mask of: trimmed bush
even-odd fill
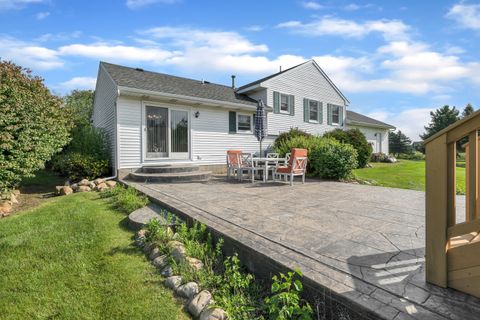
[[[108,174],[110,170],[110,155],[107,137],[103,130],[95,128],[89,125],[76,128],[72,130],[73,139],[62,153],[55,155],[51,163],[52,169],[73,180],[87,179],[91,180]]]
[[[295,138],[301,139],[297,141],[301,141],[307,141],[312,135],[308,133],[297,128],[291,128],[288,132],[284,132],[278,135],[273,145],[273,149],[277,152],[282,156],[286,155],[284,154],[291,151],[289,150],[292,148],[288,149],[287,150],[287,146],[289,146],[289,140],[291,140]],[[302,138],[306,139],[302,140]]]
[[[66,111],[61,105],[61,100],[50,93],[49,89],[45,86],[42,78],[32,75],[30,70],[25,69],[10,62],[0,61],[0,191],[17,186],[23,178],[33,177],[35,172],[43,168],[46,161],[50,160],[53,154],[59,151],[70,140],[69,131],[72,126],[69,116]]]
[[[420,161],[425,159],[425,155],[422,153],[418,151],[414,151],[414,152],[406,154],[400,154],[396,157],[399,159],[411,160]]]
[[[365,167],[367,165],[373,150],[371,145],[367,141],[365,136],[359,129],[355,128],[356,129],[350,129],[346,131],[341,129],[336,129],[332,131],[325,133],[323,137],[328,137],[333,138],[343,143],[347,143],[353,146],[357,152],[357,159],[358,167],[361,168]]]
[[[277,146],[274,150],[283,156],[287,153],[291,152],[291,148],[300,148],[307,149],[309,155],[311,152],[320,142],[323,138],[316,136],[296,136],[289,139],[280,142],[274,141]]]
[[[348,178],[351,174],[353,169],[357,168],[357,152],[351,145],[342,143],[333,138],[322,138],[309,155],[310,167],[313,175],[328,179],[334,179],[339,180]]]

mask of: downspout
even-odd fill
[[[118,177],[119,157],[119,147],[118,138],[119,134],[118,125],[118,111],[117,104],[118,98],[120,95],[120,90],[117,85],[117,95],[114,107],[115,107],[115,152],[114,171],[114,175],[109,177],[103,178],[106,180],[114,180]]]

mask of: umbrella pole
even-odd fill
[[[262,152],[262,140],[260,140],[260,155],[258,156],[263,157]]]

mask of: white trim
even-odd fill
[[[236,112],[236,132],[239,133],[249,134],[253,133],[253,114]],[[239,121],[238,117],[240,116],[238,115],[249,116],[250,118],[250,130],[240,130],[238,126]]]
[[[314,99],[304,98],[307,99],[308,105],[308,112],[309,110],[308,119],[308,123],[318,124],[321,123],[317,120],[314,120],[311,119],[311,115],[310,113],[311,109],[310,102],[316,102],[317,106],[317,118],[318,120],[318,118],[320,114],[320,104],[321,102],[317,100]],[[322,117],[323,119],[323,114]]]
[[[150,101],[142,100],[141,102],[142,106],[141,111],[142,116],[141,129],[142,132],[141,137],[141,143],[142,147],[141,156],[141,164],[148,164],[154,162],[169,160],[187,160],[192,161],[192,140],[191,119],[192,107],[183,107],[169,104]],[[168,110],[167,131],[167,157],[147,158],[146,155],[146,144],[147,140],[146,135],[146,106],[159,107],[165,108]],[[188,152],[184,153],[186,158],[182,158],[178,153],[173,153],[171,150],[171,126],[170,122],[171,118],[171,111],[173,110],[186,111],[188,116]],[[178,157],[171,156],[177,154]]]
[[[279,92],[279,113],[282,114],[291,115],[291,107],[293,106],[290,106],[290,94],[283,93]],[[287,111],[283,110],[282,109],[282,95],[287,97],[287,106],[288,110]]]
[[[343,107],[338,105],[332,104],[331,105],[331,113],[332,111],[331,118],[332,122],[331,125],[334,126],[340,126],[340,108],[342,108]],[[334,112],[333,108],[338,108],[338,121],[336,122],[334,122]]]

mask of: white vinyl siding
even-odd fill
[[[387,129],[371,127],[352,125],[348,125],[348,129],[357,128],[364,134],[366,138],[368,143],[372,145],[373,149],[373,152],[382,152],[389,155],[389,130]]]
[[[100,64],[96,85],[94,101],[94,106],[92,120],[94,127],[103,129],[108,136],[111,153],[111,165],[115,168],[116,162],[116,112],[115,107],[117,96],[117,89],[116,85]]]
[[[261,84],[266,88],[263,93],[255,93],[256,97],[267,96],[267,105],[273,107],[273,91],[293,95],[295,100],[294,105],[296,109],[293,116],[287,116],[283,114],[268,113],[268,134],[275,135],[287,131],[291,128],[297,127],[310,133],[315,134],[320,134],[338,127],[329,125],[325,120],[320,123],[312,123],[304,121],[303,100],[305,98],[321,102],[325,106],[323,109],[322,119],[327,119],[327,104],[333,104],[343,106],[345,110],[346,102],[342,97],[332,86],[316,67],[313,63],[307,63],[283,74],[265,81]],[[343,115],[345,118],[345,111]]]

